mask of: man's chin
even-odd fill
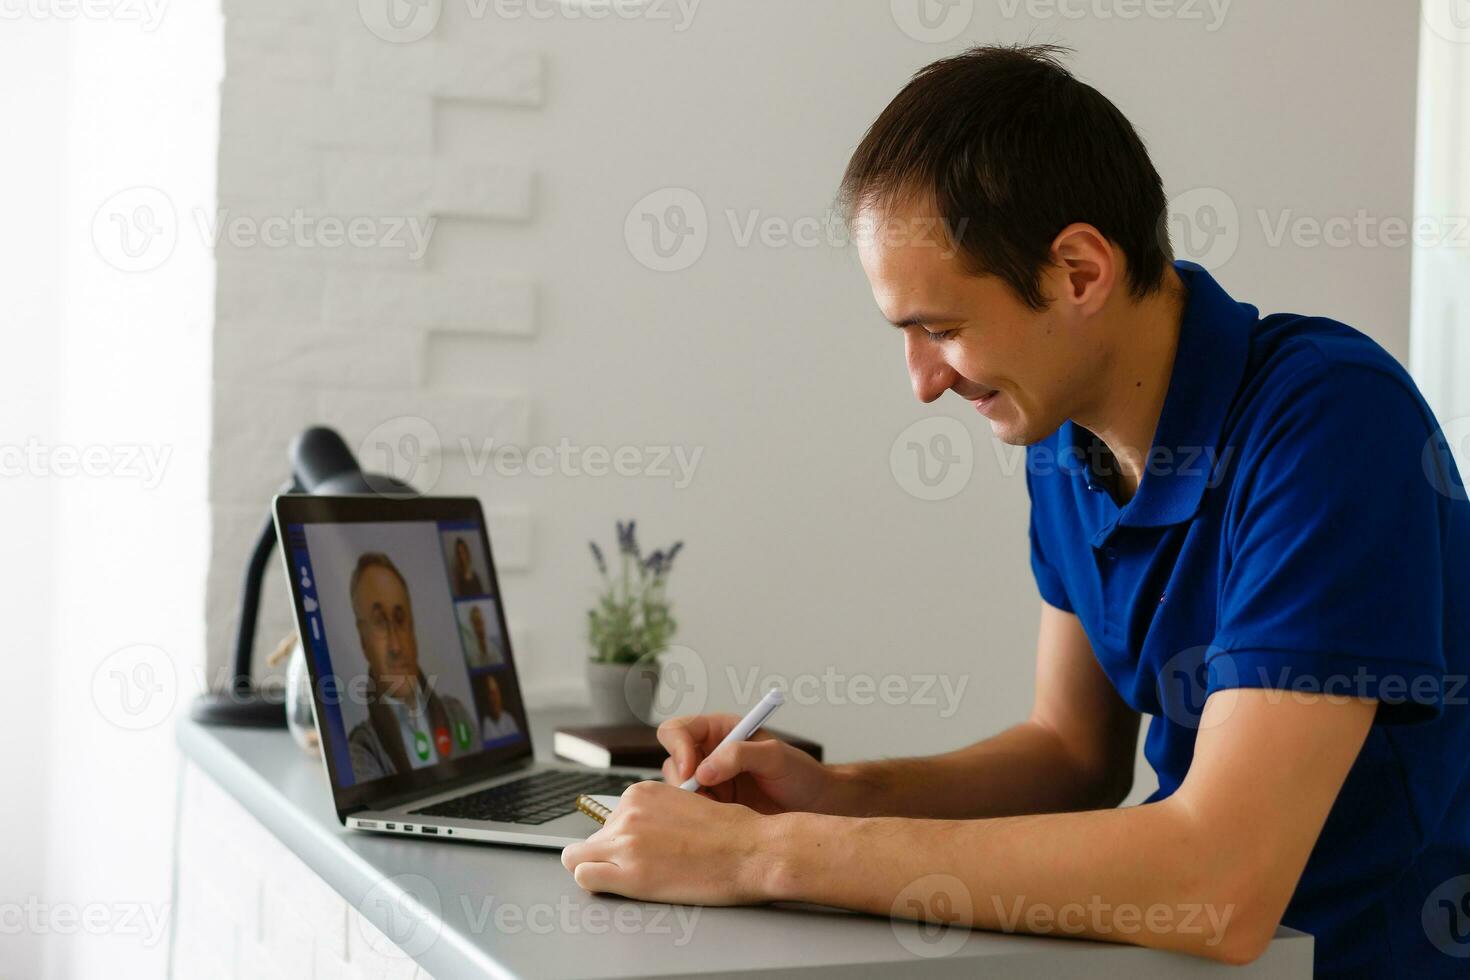
[[[996,439],[1007,445],[1021,447],[1028,446],[1040,439],[1032,435],[1024,424],[1015,419],[989,420],[992,432]]]

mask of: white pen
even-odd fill
[[[784,702],[784,697],[780,689],[773,689],[739,721],[715,749],[716,752],[728,745],[746,740],[756,733]],[[691,775],[679,788],[691,791],[699,789],[700,785],[695,776]]]

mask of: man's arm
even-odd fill
[[[1180,789],[1166,800],[1133,808],[962,821],[842,817],[809,813],[761,814],[652,782],[632,786],[603,830],[563,852],[563,861],[583,888],[649,900],[718,904],[794,900],[989,929],[1081,936],[1191,953],[1233,963],[1252,961],[1268,946],[1334,801],[1370,729],[1376,702],[1258,690],[1223,690],[1207,701],[1190,772]]]
[[[1371,726],[1377,705],[1370,701],[1312,698],[1261,690],[1225,690],[1211,696],[1203,714],[1193,762],[1185,782],[1173,796],[1158,803],[1120,810],[949,823],[884,820],[856,821],[796,814],[780,816],[786,825],[774,831],[779,858],[771,890],[773,897],[826,903],[878,913],[925,917],[938,906],[922,902],[908,912],[894,903],[910,883],[941,870],[956,876],[970,888],[971,924],[990,929],[1061,932],[1247,962],[1259,956],[1272,937],[1329,812]],[[1079,904],[1089,911],[1070,922],[1056,921],[1061,909]],[[1195,932],[1181,932],[1184,921],[1196,909]],[[1153,929],[1146,916],[1150,909],[1162,910]],[[823,840],[820,851],[802,846]]]
[[[954,752],[929,758],[863,763],[833,767],[842,789],[835,794],[840,812],[851,815],[885,815],[962,819],[1117,807],[1131,789],[1140,716],[1123,702],[1100,667],[1077,616],[1043,603],[1038,637],[1035,703],[1029,719],[995,736]]]
[[[1130,790],[1139,719],[1111,687],[1076,616],[1043,604],[1038,640],[1035,703],[1029,720],[970,747],[931,758],[823,766],[791,747],[765,737],[726,747],[705,759],[737,720],[732,714],[676,718],[661,725],[658,737],[671,754],[663,769],[667,781],[679,785],[698,769],[699,780],[722,802],[741,802],[763,813],[798,810],[856,816],[884,815],[959,819],[1115,807]]]

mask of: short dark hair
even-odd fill
[[[1060,62],[1066,49],[1050,45],[980,46],[922,68],[876,120],[851,158],[842,182],[840,200],[850,220],[866,209],[884,210],[914,194],[933,193],[946,234],[974,273],[998,275],[1034,310],[1046,306],[1040,283],[1055,235],[1072,222],[1090,223],[1125,253],[1131,294],[1141,297],[1159,288],[1172,257],[1164,225],[1166,202],[1161,181],[1138,134],[1120,111],[1101,93],[1075,78]]]

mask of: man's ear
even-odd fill
[[[1051,246],[1052,261],[1058,272],[1056,279],[1058,288],[1056,299],[1085,315],[1096,313],[1101,309],[1112,291],[1118,270],[1115,248],[1093,225],[1075,222],[1059,232]]]

